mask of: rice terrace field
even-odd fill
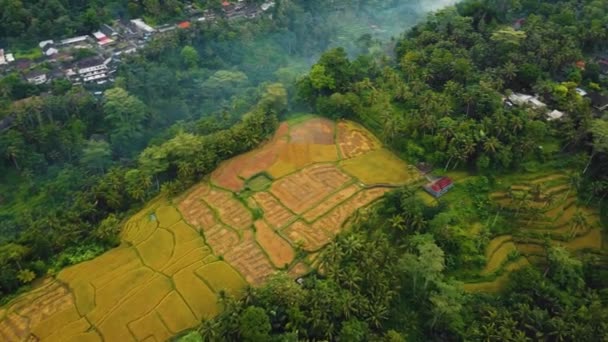
[[[357,210],[374,202],[392,187],[417,181],[422,177],[416,170],[385,149],[373,135],[355,123],[345,121],[335,122],[315,117],[282,123],[274,137],[258,149],[226,161],[206,179],[175,199],[156,199],[125,223],[120,246],[92,260],[67,268],[34,290],[16,299],[0,310],[0,341],[162,341],[182,331],[195,326],[203,319],[216,315],[220,309],[218,298],[223,291],[236,296],[249,284],[257,286],[275,272],[284,271],[296,278],[309,272],[318,253],[346,224],[348,220]]]
[[[588,207],[578,197],[568,173],[557,173],[533,174],[529,176],[519,176],[514,179],[503,180],[503,188],[490,194],[490,199],[499,210],[512,213],[515,225],[518,227],[512,235],[502,235],[493,238],[486,247],[486,265],[480,272],[480,277],[491,279],[486,281],[465,283],[464,288],[470,291],[495,292],[501,290],[506,283],[510,272],[530,264],[542,264],[546,262],[546,244],[563,246],[575,255],[581,251],[598,252],[602,250],[602,236],[599,213],[595,210]]]

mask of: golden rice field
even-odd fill
[[[559,245],[574,253],[585,250],[596,251],[603,248],[603,244],[598,212],[579,203],[575,188],[570,186],[567,174],[557,173],[516,180],[502,190],[490,194],[490,198],[500,210],[507,210],[513,213],[518,228],[513,235],[496,236],[486,247],[486,265],[479,274],[483,276],[494,275],[498,276],[492,281],[465,284],[465,289],[472,291],[493,292],[500,291],[507,282],[509,272],[533,263],[544,263],[546,254],[545,239],[554,245]],[[521,256],[513,261],[508,259],[514,253]]]
[[[222,311],[218,298],[223,292],[238,297],[246,286],[260,284],[275,272],[285,272],[295,278],[304,275],[314,268],[318,252],[338,234],[357,210],[374,202],[392,187],[420,180],[422,176],[382,146],[372,134],[359,125],[347,121],[335,122],[313,116],[299,122],[281,124],[274,137],[257,149],[222,163],[208,178],[176,198],[155,200],[124,224],[121,245],[92,260],[65,269],[36,289],[14,300],[0,310],[0,341],[163,341]]]

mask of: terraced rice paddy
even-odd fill
[[[585,250],[602,250],[602,237],[598,212],[578,204],[576,191],[570,184],[567,174],[556,173],[534,177],[514,182],[504,190],[491,193],[490,197],[501,210],[508,211],[512,214],[517,228],[513,235],[498,236],[491,241],[486,250],[486,267],[479,272],[481,276],[497,275],[493,281],[465,284],[465,288],[472,291],[496,292],[502,289],[508,278],[508,273],[531,263],[544,263],[546,254],[545,239],[555,245],[561,245],[573,253]],[[509,261],[509,256],[514,253],[522,256],[517,259]]]
[[[174,200],[158,199],[126,222],[123,229],[121,246],[94,259],[65,269],[38,289],[16,299],[0,311],[0,341],[37,340],[52,341],[163,341],[183,330],[196,326],[201,320],[215,315],[222,309],[217,298],[224,292],[238,297],[247,284],[258,285],[274,273],[284,271],[296,278],[313,269],[319,251],[339,233],[357,210],[374,202],[393,186],[417,181],[421,176],[381,146],[377,139],[363,128],[351,122],[336,122],[314,117],[293,124],[283,123],[272,139],[258,149],[226,161],[204,181]]]

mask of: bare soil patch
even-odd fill
[[[256,234],[256,239],[260,246],[265,250],[274,266],[278,268],[283,268],[288,265],[293,261],[295,254],[290,244],[280,236],[263,220],[259,220],[255,222]]]
[[[291,221],[294,217],[293,213],[288,210],[273,196],[269,193],[265,192],[259,192],[261,193],[256,193],[253,197],[259,206],[263,211],[265,220],[273,227],[277,229],[282,227]]]

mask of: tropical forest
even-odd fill
[[[0,0],[0,341],[292,342],[301,341],[373,342],[442,341],[608,341],[608,1],[601,0]]]

